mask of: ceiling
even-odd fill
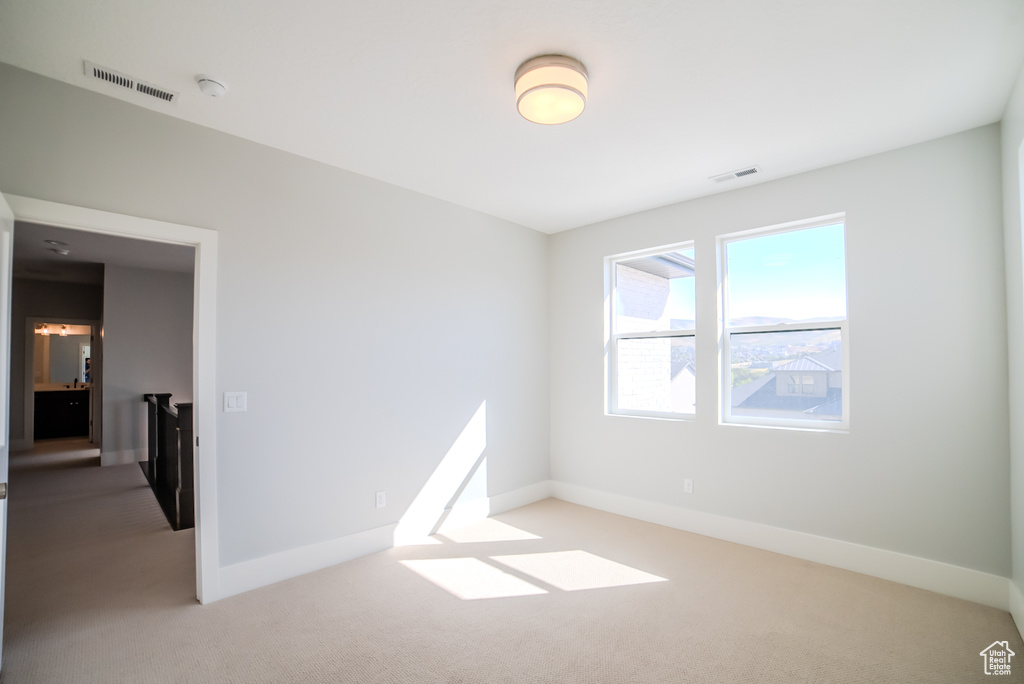
[[[195,258],[194,247],[150,241],[41,225],[18,221],[14,231],[13,276],[19,278],[91,284],[103,284],[103,264],[188,273],[193,273]],[[55,249],[67,250],[70,254],[64,255],[56,253]],[[61,243],[56,245],[45,241]]]
[[[214,129],[375,178],[549,233],[833,164],[999,121],[1024,56],[1024,1],[1011,0],[373,0],[216,1],[36,0],[0,3],[0,61]],[[559,126],[540,126],[521,119],[514,106],[513,75],[520,62],[545,53],[564,53],[582,60],[591,75],[588,108],[578,120]],[[172,104],[85,77],[83,59],[181,94]],[[204,97],[194,81],[201,72],[225,81],[230,89],[225,98]],[[708,177],[757,164],[763,173],[718,184]]]

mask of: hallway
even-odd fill
[[[100,468],[99,451],[83,438],[37,441],[34,451],[11,454],[3,676],[0,682],[50,681],[57,660],[69,658],[82,660],[64,664],[57,671],[90,670],[89,657],[109,660],[113,651],[126,660],[134,659],[134,652],[145,647],[147,621],[168,619],[165,612],[147,609],[195,606],[194,531],[172,532],[137,464]],[[136,615],[134,628],[125,631],[123,623],[128,615]],[[135,648],[123,642],[126,631],[139,641]],[[132,672],[127,661],[122,672]]]

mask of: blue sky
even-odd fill
[[[784,318],[798,321],[840,319],[846,317],[845,256],[843,224],[826,226],[775,234],[730,242],[726,245],[730,320],[754,316]]]
[[[841,319],[846,317],[845,262],[844,229],[842,223],[820,227],[779,233],[728,242],[726,246],[730,297],[729,308],[731,320],[753,317],[768,317],[803,321]],[[695,320],[695,278],[675,278],[670,281],[670,296],[667,305],[669,318]],[[682,252],[693,258],[693,249]]]

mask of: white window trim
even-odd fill
[[[691,414],[651,411],[632,409],[622,409],[618,407],[618,360],[617,356],[619,340],[626,339],[682,338],[690,337],[696,341],[696,329],[698,325],[695,312],[695,328],[690,330],[675,330],[646,332],[614,333],[615,309],[615,265],[619,262],[675,251],[694,250],[694,257],[696,262],[695,242],[690,240],[653,248],[623,253],[605,257],[605,364],[605,415],[620,417],[633,417],[662,419],[680,421],[694,421],[697,416],[696,410]]]
[[[845,319],[814,322],[805,322],[731,327],[727,325],[728,275],[726,248],[727,243],[753,238],[843,223],[844,227],[844,253],[845,257],[846,223],[845,212],[820,217],[717,236],[718,284],[719,388],[719,425],[765,427],[825,432],[849,432],[850,422],[850,375],[849,311],[847,294],[847,315]],[[842,421],[788,419],[732,415],[732,399],[730,335],[740,333],[773,332],[797,332],[809,330],[839,330],[842,349]],[[843,269],[848,282],[848,268]]]

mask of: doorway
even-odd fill
[[[31,319],[26,322],[26,332],[31,331],[32,345],[26,345],[25,356],[26,378],[31,375],[32,398],[25,406],[26,439],[32,441],[59,438],[87,438],[90,443],[94,443],[93,428],[97,406],[93,397],[96,374],[93,369],[93,326],[62,319],[58,322]],[[31,422],[31,432],[26,430]]]
[[[203,604],[219,598],[219,568],[217,542],[216,461],[216,387],[215,383],[217,235],[215,231],[17,196],[6,195],[17,221],[50,226],[93,234],[175,245],[184,245],[194,248],[194,289],[192,315],[192,381],[195,416],[195,535],[196,597]]]

